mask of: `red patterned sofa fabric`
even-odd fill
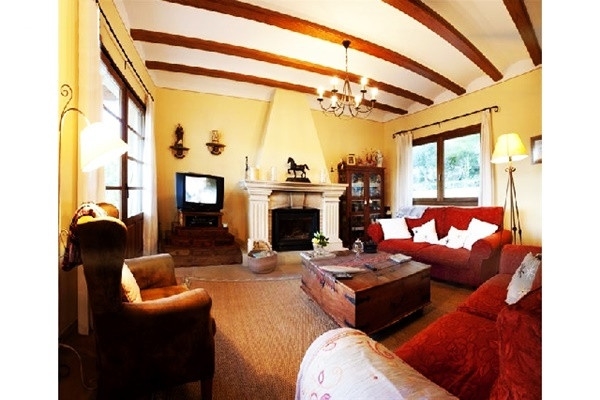
[[[495,321],[499,313],[506,305],[505,301],[507,296],[507,288],[513,275],[504,274],[500,274],[491,278],[485,282],[464,301],[457,309]]]
[[[542,291],[541,287],[530,292],[515,304],[505,307],[498,315],[497,324],[499,343],[499,375],[490,395],[490,399],[497,400],[511,399],[532,400],[542,398],[542,301]]]
[[[395,350],[395,354],[429,379],[447,390],[462,400],[474,400],[487,399],[498,374],[498,347],[496,322],[460,311],[456,311],[441,317],[407,342]]]

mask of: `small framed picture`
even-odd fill
[[[542,163],[542,135],[537,136],[531,137],[531,160],[532,164],[537,164]]]
[[[347,159],[347,164],[352,166],[356,164],[356,161],[355,154],[348,154]]]

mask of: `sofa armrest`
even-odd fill
[[[128,266],[136,280],[141,290],[152,288],[177,285],[174,266],[174,261],[171,255],[167,253],[158,254],[127,259],[124,261]]]
[[[372,222],[367,228],[366,234],[377,244],[383,240],[384,238],[383,228],[382,228],[381,224],[377,222]]]
[[[369,337],[364,332],[350,328],[338,328],[326,332],[317,338],[308,348],[301,363],[296,384],[296,400],[317,398],[346,399],[399,399],[416,398],[439,399],[458,399],[425,377],[382,345]]]
[[[501,230],[491,235],[478,240],[473,245],[471,251],[471,259],[476,259],[481,260],[488,259],[494,256],[494,253],[499,253],[504,245],[511,243],[512,239],[511,230]]]
[[[534,255],[542,252],[542,247],[538,246],[508,244],[503,247],[500,257],[499,273],[508,274],[514,274],[514,273],[520,265],[526,255],[530,252]]]

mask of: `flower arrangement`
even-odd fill
[[[318,231],[314,233],[314,235],[312,241],[313,244],[317,244],[324,247],[328,245],[329,241],[329,238],[325,236],[325,235]]]

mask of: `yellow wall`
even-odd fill
[[[386,146],[393,146],[392,134],[398,131],[421,126],[494,105],[499,106],[499,112],[492,112],[493,143],[502,133],[518,132],[530,155],[530,138],[542,134],[542,67],[535,70],[451,101],[414,114],[408,115],[388,123],[385,126]],[[516,169],[514,177],[524,244],[538,245],[542,243],[542,164],[531,164],[531,157],[513,164]],[[463,126],[479,123],[481,117],[477,114],[445,123],[440,128],[436,126],[415,131],[415,138],[433,134]],[[494,164],[493,175],[495,193],[494,204],[502,207],[504,203],[507,180],[506,164]],[[510,226],[510,221],[506,220],[506,226]]]
[[[256,164],[256,156],[269,113],[270,106],[268,102],[166,89],[159,89],[155,109],[155,125],[157,164],[158,208],[161,234],[168,230],[176,219],[177,210],[174,195],[174,179],[176,171],[187,171],[213,174],[225,177],[225,201],[223,221],[228,223],[230,233],[234,235],[239,243],[245,243],[247,238],[246,193],[240,189],[239,182],[244,179],[245,159],[247,155],[251,166]],[[319,112],[312,112],[327,167],[336,167],[339,159],[350,153],[362,154],[366,149],[379,148],[383,145],[383,124],[369,121],[346,121],[326,116]],[[184,145],[190,149],[184,159],[176,159],[169,148],[175,140],[175,127],[180,123],[184,129]],[[220,130],[222,143],[227,145],[220,156],[211,155],[204,143],[210,141],[210,132],[215,129]],[[281,164],[285,165],[289,153],[294,150],[294,142],[281,147]],[[262,178],[267,179],[266,167],[262,169]],[[337,176],[331,173],[330,180],[337,182]],[[296,140],[303,140],[302,134],[298,132]]]

